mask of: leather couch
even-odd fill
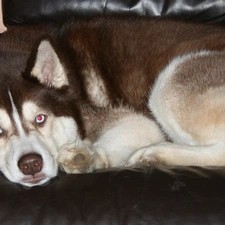
[[[7,225],[111,225],[209,225],[219,225],[225,224],[225,177],[224,168],[172,168],[160,166],[157,168],[151,167],[134,170],[123,169],[111,171],[98,172],[90,174],[69,175],[59,172],[58,176],[45,186],[39,186],[27,189],[17,184],[11,183],[1,175],[0,180],[0,225]],[[57,22],[70,16],[83,17],[101,15],[122,14],[144,16],[155,16],[196,21],[201,22],[225,24],[225,1],[217,0],[198,0],[192,1],[184,0],[88,0],[3,0],[3,17],[6,27],[18,25],[42,23],[49,20]]]

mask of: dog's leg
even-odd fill
[[[116,167],[120,167],[125,166],[127,159],[138,149],[144,146],[164,141],[164,137],[161,131],[155,122],[144,116],[140,114],[129,114],[121,119],[101,135],[96,142],[92,145],[92,152],[94,152],[94,157],[95,169],[109,168]]]
[[[175,166],[225,166],[225,143],[219,143],[210,145],[200,146],[194,146],[188,145],[176,144],[165,142],[157,144],[142,148],[137,151],[129,158],[127,162],[127,166],[135,166],[135,164],[143,163],[158,164],[163,164]]]
[[[108,168],[110,167],[107,157],[107,150],[102,147],[103,146],[96,145],[92,145],[92,143],[87,140],[84,140],[79,146],[77,145],[72,144],[65,146],[64,147],[59,156],[58,163],[59,161],[59,167],[64,171],[67,173],[71,173],[75,174],[80,173],[87,173],[91,172],[95,169],[99,169]]]
[[[144,146],[164,141],[164,137],[160,130],[154,121],[150,120],[149,118],[139,114],[133,114],[133,113],[119,119],[119,120],[114,123],[109,123],[109,125],[103,134],[93,143],[87,142],[89,141],[84,141],[81,146],[74,146],[72,145],[64,147],[64,149],[60,155],[59,159],[59,163],[65,172],[70,173],[80,173],[91,172],[96,169],[101,169],[108,168],[125,166],[127,159],[138,149]]]
[[[66,146],[59,156],[59,160],[58,160],[60,168],[67,173],[71,173],[75,174],[80,173],[89,173],[96,169],[103,169],[111,167],[109,160],[108,162],[107,150],[105,149],[101,146],[89,147],[85,146],[81,147],[78,148],[72,145],[68,145],[70,146]]]

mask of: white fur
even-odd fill
[[[103,160],[105,164],[105,167],[115,167],[122,166],[126,165],[127,160],[135,151],[141,147],[146,146],[160,142],[164,140],[162,133],[158,127],[153,121],[142,115],[138,114],[131,114],[119,120],[116,125],[111,128],[102,135],[94,144],[92,148],[92,151],[96,152]],[[98,168],[98,165],[95,166]]]
[[[103,80],[102,79],[92,67],[89,68],[84,71],[85,79],[85,85],[87,89],[87,92],[91,101],[97,106],[102,107],[107,106],[105,105],[109,104],[109,100],[107,94],[106,88]]]
[[[225,166],[225,143],[217,143],[209,145],[204,145],[198,146],[179,144],[164,142],[158,144],[149,146],[142,148],[136,152],[131,156],[127,162],[127,166],[134,165],[138,162],[142,163],[146,162],[150,162],[170,165],[183,166]]]
[[[156,120],[160,123],[165,131],[173,141],[177,143],[196,144],[196,142],[191,135],[185,132],[180,126],[176,118],[176,116],[170,109],[172,101],[174,105],[180,104],[179,99],[178,101],[178,96],[174,95],[172,100],[170,95],[168,100],[166,99],[167,95],[166,92],[171,88],[170,83],[173,78],[176,71],[177,67],[186,61],[194,58],[208,55],[213,53],[209,51],[201,51],[196,53],[190,53],[186,55],[177,57],[170,62],[166,67],[159,75],[151,92],[148,105],[151,110],[155,116]]]
[[[11,126],[11,121],[9,116],[6,110],[5,109],[1,109],[0,107],[0,121],[1,127],[0,127],[3,132],[5,131],[3,130],[9,130]],[[1,138],[0,140],[1,142]],[[1,143],[0,145],[1,147]]]
[[[68,80],[66,74],[66,72],[57,55],[55,51],[49,41],[45,40],[43,40],[40,44],[38,48],[35,65],[31,72],[31,75],[37,78],[42,83],[47,85],[51,87],[52,86],[56,88],[60,88],[65,85],[68,85]]]

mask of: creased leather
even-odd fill
[[[192,172],[178,169],[173,171],[179,175],[171,175],[157,169],[153,170],[149,169],[145,171],[132,171],[126,170],[120,171],[78,175],[67,175],[62,173],[47,186],[39,186],[29,189],[25,189],[19,185],[10,183],[4,177],[0,176],[0,224],[5,225],[13,224],[20,225],[24,224],[35,225],[138,225],[136,224],[149,225],[219,225],[224,224],[225,218],[225,203],[224,199],[225,193],[225,181],[224,176],[214,172],[205,170],[200,170],[205,176],[198,175]]]
[[[225,18],[225,1],[217,0],[200,0],[196,1],[182,0],[112,0],[82,0],[84,1],[76,0],[33,0],[3,0],[2,4],[3,6],[3,18],[5,25],[26,24],[35,24],[47,21],[59,21],[64,20],[68,17],[72,16],[81,17],[87,17],[99,15],[127,15],[150,16],[157,16],[169,18],[176,18],[188,20],[224,24]]]

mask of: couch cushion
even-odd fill
[[[87,174],[77,175],[67,175],[62,173],[49,184],[46,186],[39,186],[29,189],[25,189],[19,185],[11,183],[1,176],[0,179],[0,224],[21,224],[38,225],[42,224],[67,225],[92,225],[125,224],[133,225],[144,224],[171,224],[193,225],[222,224],[225,220],[225,202],[224,198],[225,194],[225,180],[221,174],[217,171],[194,168],[183,169],[179,168],[171,170],[165,167],[160,169],[149,168],[144,171],[134,171],[126,170]],[[162,170],[166,170],[175,173],[171,174]]]

